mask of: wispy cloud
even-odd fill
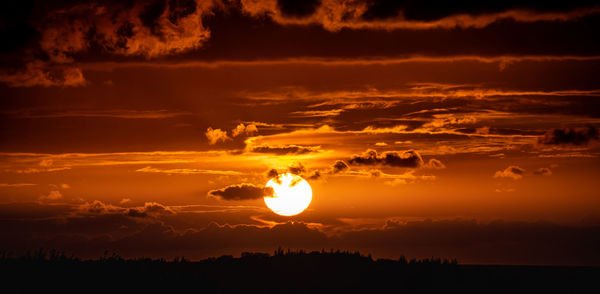
[[[186,169],[165,169],[153,168],[148,166],[143,168],[137,169],[136,172],[153,173],[176,174],[202,174],[225,175],[231,175],[233,176],[244,175],[244,173],[235,171],[227,170],[215,170],[193,169],[188,168]]]
[[[9,187],[7,188],[16,187],[14,188],[22,187],[26,187],[35,186],[38,184],[30,183],[0,183],[0,187]]]

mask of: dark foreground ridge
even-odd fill
[[[3,289],[12,289],[8,293],[134,293],[152,292],[175,293],[182,291],[197,293],[400,293],[526,293],[599,293],[600,267],[517,266],[461,265],[454,260],[430,259],[411,260],[401,257],[397,260],[377,259],[357,253],[324,250],[310,252],[277,250],[272,254],[243,252],[240,258],[229,255],[192,262],[179,257],[171,261],[161,259],[124,259],[115,254],[92,260],[84,260],[55,251],[39,250],[20,257],[14,257],[7,253],[0,253],[1,280]]]

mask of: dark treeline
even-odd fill
[[[354,252],[327,250],[309,252],[277,249],[273,254],[243,252],[239,258],[229,255],[197,261],[189,261],[182,257],[171,260],[146,258],[126,259],[114,254],[106,254],[102,258],[88,260],[66,255],[60,251],[39,249],[19,257],[6,252],[0,253],[0,263],[2,288],[12,290],[4,293],[32,293],[37,292],[58,293],[157,292],[192,291],[196,293],[315,293],[319,292],[348,293],[397,293],[452,293],[456,292],[481,293],[513,293],[517,292],[540,293],[599,293],[600,267],[520,266],[459,265],[457,261],[436,258],[420,259],[377,259]]]

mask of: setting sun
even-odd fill
[[[290,173],[285,173],[269,180],[265,187],[272,187],[274,191],[273,196],[265,196],[264,200],[267,206],[274,212],[280,215],[286,216],[290,216],[298,214],[305,210],[309,205],[312,199],[312,190],[308,182],[301,177]]]

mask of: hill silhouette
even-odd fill
[[[517,266],[461,265],[457,261],[436,258],[422,259],[377,259],[354,252],[326,250],[309,252],[277,249],[273,254],[244,252],[238,258],[229,255],[197,261],[189,261],[182,257],[171,260],[143,258],[125,259],[115,254],[107,254],[99,259],[85,260],[56,251],[39,249],[22,256],[14,256],[5,252],[0,254],[3,289],[14,289],[5,293],[38,293],[42,292],[73,293],[125,293],[190,291],[197,293],[376,293],[384,292],[413,293],[451,293],[455,292],[480,293],[597,293],[600,267]]]

